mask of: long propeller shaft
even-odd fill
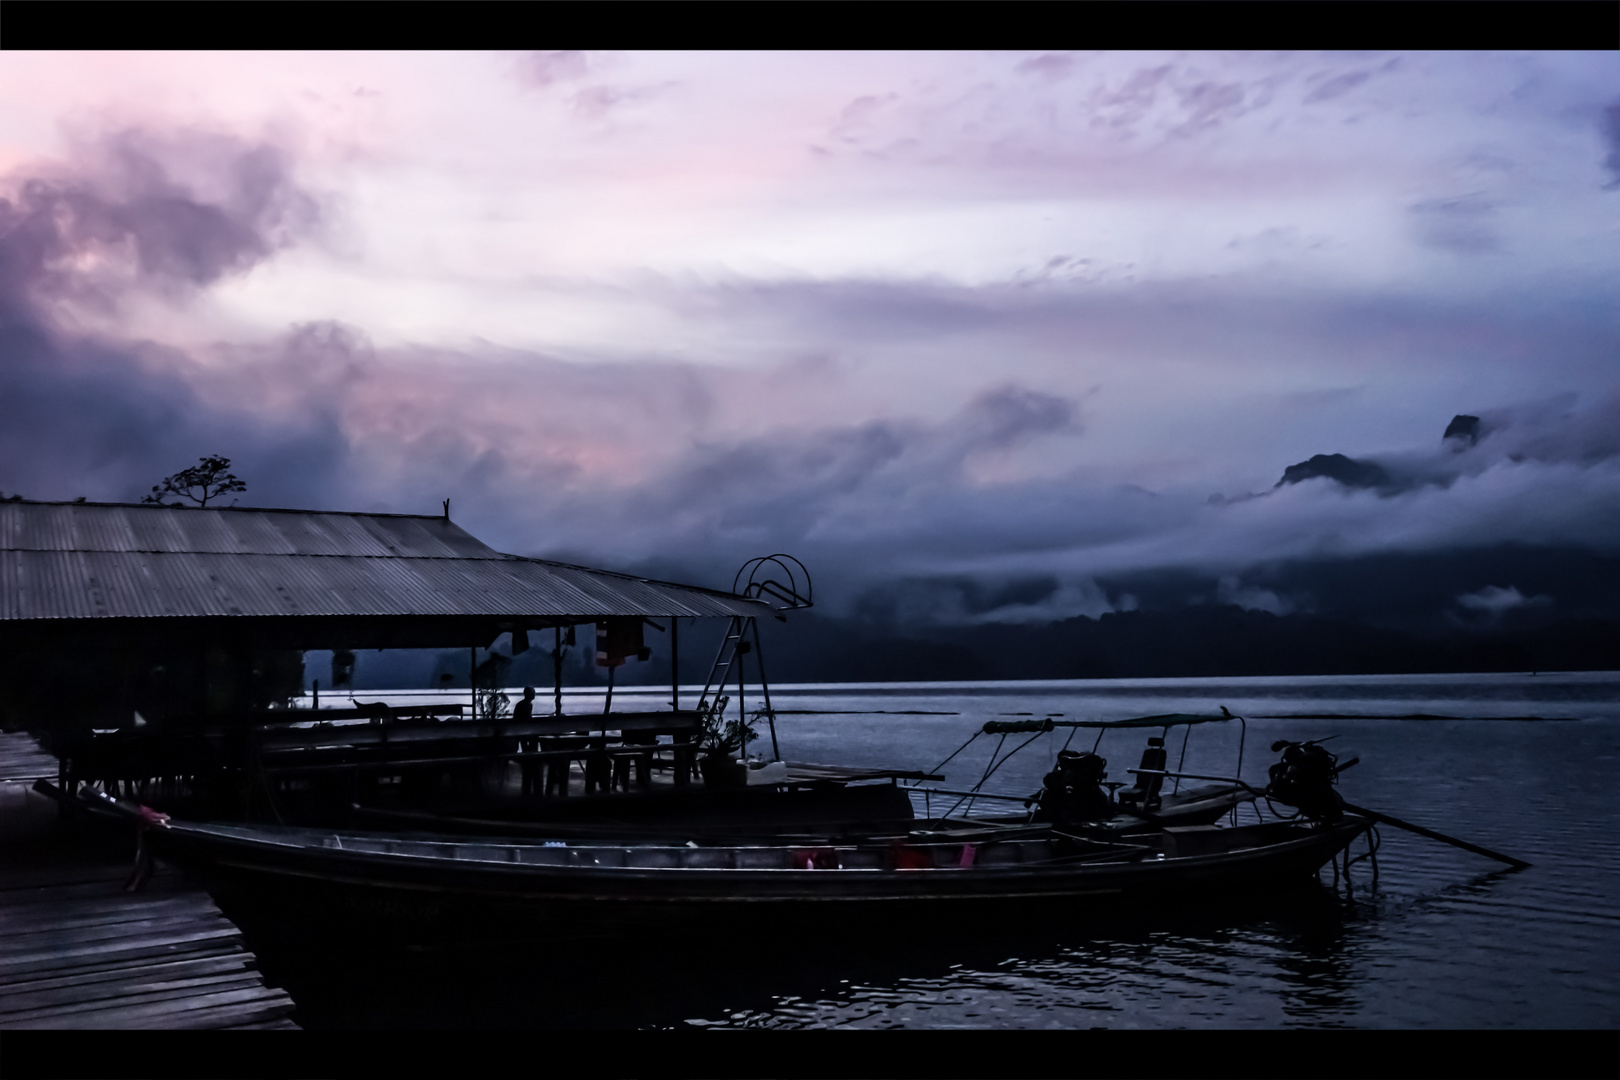
[[[1395,827],[1475,853],[1507,864],[1516,869],[1527,869],[1531,864],[1486,848],[1404,821],[1386,814],[1346,803],[1344,808],[1349,811]]]

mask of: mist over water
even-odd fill
[[[1012,907],[1003,918],[966,922],[951,932],[805,943],[793,928],[760,920],[717,930],[713,941],[627,945],[565,960],[567,972],[491,973],[489,958],[464,958],[468,973],[454,979],[405,959],[362,993],[351,983],[359,967],[328,973],[311,993],[291,986],[307,1026],[890,1028],[1246,1028],[1250,1027],[1609,1028],[1620,1013],[1620,848],[1613,836],[1613,771],[1620,756],[1620,676],[1608,672],[1532,676],[1396,676],[771,687],[783,758],[838,764],[931,768],[995,717],[1106,719],[1227,708],[1246,718],[1242,778],[1263,784],[1273,739],[1325,738],[1341,760],[1362,759],[1340,778],[1345,799],[1529,861],[1531,869],[1509,873],[1490,860],[1383,826],[1376,884],[1367,863],[1357,865],[1349,890],[1324,869],[1322,889],[1299,896],[1234,900],[1195,895],[1161,909],[1031,920]],[[1024,796],[1034,791],[1070,728],[1030,744],[995,773],[983,789]],[[1237,767],[1239,724],[1194,727],[1185,747],[1185,771],[1229,775]],[[1151,730],[1108,732],[1099,745],[1113,779],[1128,780]],[[998,737],[980,736],[944,769],[946,787],[971,787],[983,774]],[[615,694],[615,709],[667,701],[667,691]],[[600,710],[601,695],[568,693],[568,713]],[[1183,753],[1179,731],[1168,743],[1173,766]],[[1089,750],[1096,734],[1081,730],[1072,745]]]

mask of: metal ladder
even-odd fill
[[[733,616],[730,620],[726,635],[721,642],[700,698],[698,711],[705,711],[708,707],[711,688],[717,696],[724,689],[730,669],[736,661],[746,633],[748,619],[742,616]]]
[[[699,713],[717,722],[729,700],[723,692],[733,665],[738,664],[738,685],[737,704],[740,722],[746,720],[742,689],[740,657],[751,651],[755,652],[763,707],[760,711],[768,720],[772,742],[773,761],[781,760],[757,620],[755,616],[732,616],[701,695],[698,707]],[[770,600],[777,602],[777,612],[812,607],[810,575],[799,560],[783,553],[750,559],[738,572],[732,584],[732,593],[754,600]],[[777,614],[777,618],[785,621],[785,615]],[[752,643],[746,640],[752,630]],[[711,690],[715,696],[711,705]],[[742,749],[746,754],[746,741]]]
[[[717,714],[727,700],[723,695],[732,667],[737,665],[738,681],[737,706],[740,720],[747,719],[743,699],[741,657],[752,651],[756,654],[761,692],[764,703],[763,712],[769,722],[774,760],[780,760],[773,711],[770,704],[768,684],[765,677],[757,623],[754,617],[732,616],[726,634],[721,642],[700,698],[698,710],[701,714],[711,710],[710,695],[712,690],[715,698],[713,706]],[[746,742],[740,750],[746,755]],[[753,641],[747,641],[751,630]]]

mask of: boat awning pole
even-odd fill
[[[1184,767],[1188,743],[1190,739],[1191,725],[1188,725],[1184,734],[1184,741],[1183,746],[1178,764],[1178,771]],[[1176,776],[1173,793],[1179,793],[1179,787],[1180,777]],[[1165,730],[1167,735],[1168,730],[1168,726]]]

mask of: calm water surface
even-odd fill
[[[782,755],[790,760],[931,769],[990,719],[1017,716],[1104,719],[1227,707],[1247,720],[1241,775],[1263,785],[1273,739],[1336,737],[1329,748],[1362,763],[1342,775],[1345,798],[1527,860],[1532,869],[1508,873],[1489,860],[1385,826],[1376,886],[1361,866],[1354,882],[1281,901],[1232,904],[1194,895],[1174,911],[1086,917],[1031,925],[1014,912],[915,940],[802,941],[790,925],[719,925],[705,940],[641,941],[557,961],[470,956],[450,969],[406,956],[333,958],[316,968],[260,955],[295,995],[306,1026],[450,1027],[1051,1028],[1265,1027],[1612,1028],[1620,1021],[1620,855],[1616,850],[1614,776],[1620,745],[1620,677],[1611,672],[1528,676],[1421,676],[786,686],[772,689]],[[1036,790],[1069,729],[1027,746],[989,779],[984,789],[1022,796]],[[1194,728],[1185,750],[1185,770],[1229,775],[1238,767],[1238,724]],[[969,787],[981,778],[998,740],[981,735],[945,767],[948,787]],[[1098,746],[1116,780],[1137,764],[1147,732],[1114,732]],[[567,711],[588,711],[600,696],[570,694]],[[1172,765],[1184,753],[1178,732],[1169,743]],[[1072,745],[1088,750],[1095,733],[1079,732]],[[632,695],[619,691],[614,705],[632,709]],[[427,695],[386,694],[400,703]]]

